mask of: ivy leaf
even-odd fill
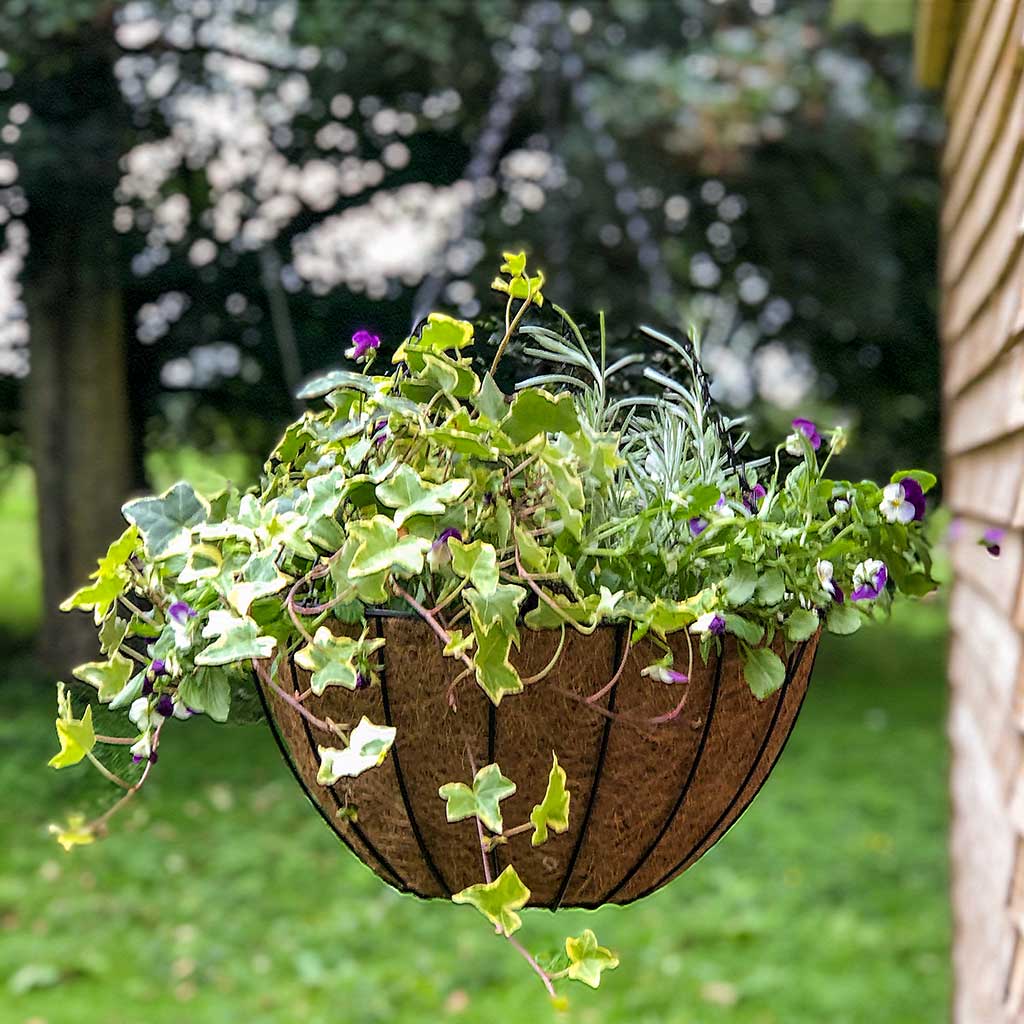
[[[570,962],[567,975],[570,979],[579,981],[595,989],[599,987],[602,971],[616,968],[619,964],[618,958],[607,948],[600,946],[593,931],[586,929],[576,938],[566,938],[565,946]]]
[[[498,571],[496,550],[491,544],[478,540],[466,545],[454,537],[448,543],[452,558],[452,568],[456,575],[469,581],[483,597],[493,596],[497,588],[499,575]]]
[[[295,654],[294,661],[301,667],[311,672],[311,689],[318,696],[322,695],[327,686],[339,685],[351,690],[356,688],[360,661],[385,644],[383,637],[370,640],[353,638],[345,635],[335,636],[327,626],[320,626],[312,641]]]
[[[571,795],[565,787],[566,773],[559,765],[557,757],[553,752],[553,763],[549,776],[546,792],[541,803],[534,806],[529,819],[535,830],[531,843],[535,847],[547,842],[549,828],[560,835],[568,829],[569,821],[569,810]]]
[[[92,719],[92,708],[90,704],[80,720],[62,717],[56,718],[56,729],[61,747],[60,751],[49,760],[49,766],[60,769],[79,763],[91,752],[96,742]]]
[[[446,817],[449,824],[475,816],[493,833],[500,834],[503,830],[503,821],[499,802],[513,795],[516,791],[515,783],[503,776],[497,764],[490,764],[480,769],[476,774],[471,788],[463,783],[448,783],[440,787],[437,794],[446,801]]]
[[[483,378],[480,389],[473,401],[475,407],[481,416],[495,423],[500,422],[505,416],[507,409],[505,396],[495,383],[491,374],[487,373]]]
[[[128,621],[122,619],[114,612],[106,616],[98,635],[102,654],[109,655],[117,651],[127,634],[129,626]]]
[[[257,623],[246,617],[238,617],[227,611],[215,610],[209,614],[209,619],[202,632],[202,637],[207,639],[216,638],[215,642],[204,649],[195,659],[196,666],[219,666],[254,659],[265,659],[271,657],[278,643],[273,637],[263,636]]]
[[[137,526],[142,536],[148,556],[158,560],[183,551],[187,547],[189,532],[193,528],[207,521],[208,507],[189,484],[180,481],[159,497],[147,497],[125,504],[122,509],[123,516],[131,524]]]
[[[394,517],[394,527],[401,527],[406,520],[415,515],[440,515],[444,513],[446,506],[458,500],[471,482],[467,479],[456,478],[441,484],[435,484],[425,481],[408,465],[401,465],[390,480],[378,485],[375,492],[382,504],[396,510]]]
[[[474,327],[470,322],[456,319],[444,313],[435,312],[428,314],[427,323],[420,333],[419,338],[410,339],[418,350],[442,353],[450,349],[460,350],[473,344]]]
[[[187,707],[195,711],[204,713],[214,721],[225,722],[230,712],[231,696],[231,687],[228,679],[224,672],[201,669],[184,678],[178,688],[179,699]]]
[[[67,826],[50,825],[48,829],[51,834],[55,835],[57,841],[65,851],[70,851],[74,846],[92,844],[95,840],[95,835],[88,826],[84,814],[69,815]]]
[[[747,603],[752,597],[759,582],[757,572],[754,566],[746,562],[738,562],[732,572],[723,582],[725,598],[731,606],[737,607]]]
[[[826,619],[826,625],[829,632],[839,635],[848,635],[854,633],[861,627],[863,619],[859,611],[850,603],[833,604],[829,610]]]
[[[575,434],[581,429],[572,396],[566,392],[556,397],[538,388],[520,391],[514,399],[508,414],[501,424],[501,430],[518,446],[523,445],[542,433],[558,433]]]
[[[526,265],[526,255],[524,250],[517,253],[507,252],[503,252],[503,262],[500,267],[500,272],[513,276],[519,276],[524,273]]]
[[[395,727],[377,726],[364,716],[351,733],[348,746],[343,749],[318,746],[321,763],[316,780],[323,785],[334,785],[341,777],[356,777],[383,762],[395,739],[396,731]]]
[[[469,651],[475,643],[475,639],[472,633],[467,636],[463,636],[463,631],[459,629],[450,630],[450,638],[443,649],[444,656],[451,657],[459,657]]]
[[[103,621],[110,609],[124,593],[131,580],[125,562],[138,551],[140,536],[137,526],[131,525],[109,547],[105,556],[98,561],[98,568],[89,576],[94,582],[80,589],[60,605],[60,609],[65,612],[74,609],[93,610],[97,624]]]
[[[274,551],[254,554],[241,569],[241,581],[234,584],[227,592],[227,599],[229,604],[239,616],[245,617],[254,601],[280,592],[292,581],[278,570]]]
[[[495,705],[499,705],[503,695],[521,692],[524,687],[521,678],[509,660],[512,642],[512,637],[497,623],[489,629],[484,627],[473,613],[472,618],[477,646],[474,662],[477,682]]]
[[[400,537],[394,523],[383,515],[377,515],[368,521],[355,521],[349,527],[349,538],[356,545],[348,569],[349,577],[368,577],[391,570],[396,569],[413,576],[422,573],[426,552],[431,548],[431,541],[412,535]]]
[[[520,928],[522,922],[516,911],[525,906],[531,895],[530,890],[524,885],[513,867],[509,864],[495,881],[471,886],[453,895],[452,900],[457,904],[468,904],[473,906],[499,929],[507,938]]]
[[[744,677],[754,696],[762,700],[776,691],[783,685],[786,672],[784,664],[778,656],[768,648],[747,648],[744,654]]]
[[[92,662],[81,665],[73,669],[74,677],[95,687],[98,692],[98,698],[103,704],[111,701],[124,687],[133,673],[134,663],[119,653],[114,653],[110,660],[103,662]]]
[[[321,375],[306,383],[297,393],[296,397],[301,400],[308,400],[323,397],[339,389],[349,389],[357,391],[371,397],[377,392],[377,386],[373,379],[363,374],[344,370],[333,370]]]
[[[818,615],[815,611],[808,609],[796,609],[788,616],[785,626],[785,634],[787,639],[794,642],[802,642],[811,638],[819,628],[819,620]]]

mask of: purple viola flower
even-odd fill
[[[919,482],[912,477],[907,476],[898,481],[903,489],[904,500],[912,505],[914,509],[914,522],[923,520],[926,510],[926,502],[923,490]]]
[[[787,437],[786,449],[790,454],[798,456],[804,452],[800,438],[801,434],[816,452],[821,447],[822,439],[814,422],[804,418],[797,418],[790,421],[795,433]]]
[[[371,437],[375,445],[379,447],[386,442],[388,435],[386,418],[381,418],[374,423]]]
[[[756,514],[767,493],[766,489],[760,483],[756,483],[743,497],[743,504],[751,514]]]
[[[160,695],[155,705],[155,709],[158,714],[165,718],[171,717],[174,713],[174,703],[170,694],[165,693]]]
[[[868,559],[856,566],[853,575],[853,589],[850,595],[851,601],[872,600],[878,598],[885,589],[888,578],[887,566],[882,561],[874,559]]]
[[[344,352],[347,357],[356,360],[360,360],[379,348],[381,341],[380,337],[364,329],[355,332],[352,336],[352,346]]]
[[[691,534],[695,537],[699,536],[709,526],[708,521],[700,517],[693,517],[689,519],[689,527]]]
[[[196,617],[197,613],[187,602],[181,601],[176,601],[169,606],[167,614],[170,619],[175,623],[180,626],[186,625],[189,619]]]
[[[1000,556],[1001,552],[1001,543],[1006,533],[1005,529],[995,527],[991,527],[985,530],[979,543],[986,548],[989,555],[995,558]]]
[[[719,510],[725,508],[726,504],[726,498],[724,493],[721,493],[714,507]]]
[[[448,527],[441,531],[437,538],[432,544],[427,556],[428,564],[433,572],[439,571],[441,567],[448,565],[452,559],[448,543],[450,539],[461,541],[462,537],[461,531],[453,527]]]
[[[355,691],[367,689],[370,685],[370,677],[360,671],[356,674],[355,687]]]
[[[196,617],[197,613],[190,605],[183,601],[175,601],[168,609],[167,613],[174,635],[176,648],[185,649],[191,646],[191,639],[189,635],[189,622]]]
[[[843,590],[834,579],[834,567],[832,562],[827,560],[819,560],[816,565],[816,571],[821,587],[832,599],[834,603],[843,604],[845,597]]]
[[[726,621],[724,616],[716,612],[707,612],[702,615],[694,622],[689,626],[689,632],[697,634],[709,634],[717,636],[724,635],[726,628]]]
[[[668,684],[680,684],[689,682],[689,677],[684,673],[675,670],[664,665],[656,664],[652,664],[641,670],[641,675],[648,677],[660,682]]]

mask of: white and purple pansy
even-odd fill
[[[757,483],[743,495],[743,503],[747,510],[752,514],[756,514],[767,494],[765,487],[761,483]]]
[[[724,616],[716,612],[707,612],[701,616],[690,625],[689,632],[696,634],[709,634],[717,636],[724,634],[726,627],[726,621]]]
[[[190,622],[197,616],[197,612],[185,601],[176,601],[170,605],[167,611],[167,615],[174,634],[175,646],[180,649],[185,649],[191,646],[190,629]]]
[[[990,527],[985,530],[979,543],[986,548],[989,555],[995,558],[1000,556],[1001,552],[1001,545],[1006,533],[1005,529],[997,527]]]
[[[851,505],[850,500],[845,495],[840,495],[833,499],[832,508],[834,515],[842,515],[849,512]]]
[[[855,568],[853,574],[853,589],[850,595],[851,601],[872,600],[877,599],[885,589],[888,578],[888,571],[884,562],[876,559],[868,559],[858,564]]]
[[[819,560],[816,565],[816,573],[821,587],[832,599],[836,603],[841,605],[844,601],[844,593],[842,589],[834,580],[834,567],[832,562],[827,560]]]
[[[689,530],[694,537],[698,536],[706,530],[709,524],[707,520],[701,517],[691,517],[688,522]]]
[[[367,357],[379,348],[381,341],[380,337],[364,329],[355,332],[352,336],[352,344],[345,352],[346,357],[356,360],[361,360]]]
[[[654,663],[641,670],[641,675],[666,684],[677,684],[686,683],[690,680],[687,674],[677,671],[662,663]]]
[[[794,429],[794,433],[787,438],[785,446],[788,453],[795,456],[800,456],[804,453],[803,443],[804,439],[815,452],[821,447],[822,439],[814,422],[804,418],[797,418],[791,421],[791,425]]]
[[[451,526],[441,531],[437,538],[432,544],[427,554],[427,561],[431,571],[438,572],[441,568],[450,564],[451,560],[451,553],[447,542],[451,539],[462,541],[461,531]]]
[[[906,524],[924,519],[926,508],[924,494],[920,484],[912,477],[906,477],[897,482],[891,483],[883,489],[879,509],[885,519],[890,523]]]

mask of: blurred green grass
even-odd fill
[[[103,843],[64,854],[46,833],[46,824],[96,797],[93,777],[84,767],[55,774],[44,766],[54,748],[52,694],[27,655],[0,660],[0,786],[4,840],[0,847],[0,1024],[223,1024],[319,1024],[501,1019],[516,1024],[557,1018],[530,972],[469,908],[420,902],[391,892],[339,846],[294,786],[264,726],[232,728],[194,720],[168,733],[152,786]],[[623,957],[598,994],[572,986],[572,1009],[560,1019],[583,1024],[930,1024],[948,1017],[950,920],[947,904],[944,613],[939,603],[902,610],[892,622],[849,638],[827,638],[801,720],[774,777],[736,828],[693,869],[660,893],[632,907],[558,915],[528,912],[521,937],[534,949],[551,949],[566,932],[591,927]],[[4,546],[0,554],[0,631],[27,630],[38,607],[38,576],[31,558],[31,482],[0,492]]]

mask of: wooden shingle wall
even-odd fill
[[[951,598],[952,639],[950,647],[952,775],[952,838],[954,937],[954,1018],[957,1024],[1024,1024],[1024,636],[1024,286],[1024,0],[972,0],[961,25],[946,90],[949,131],[942,169],[944,178],[942,296],[945,427],[945,495],[959,521],[952,547],[956,577]],[[1007,529],[999,559],[990,558],[976,541],[991,526]]]

